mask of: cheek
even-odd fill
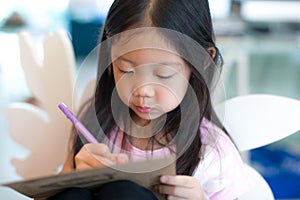
[[[157,98],[158,102],[157,103],[162,106],[165,112],[169,112],[176,108],[181,102],[185,94],[185,91],[187,90],[180,90],[179,92],[178,87],[176,91],[175,88],[167,88],[169,89],[163,88],[165,89],[160,89],[162,90],[158,93],[160,94]]]
[[[170,83],[168,88],[165,88],[165,91],[161,93],[161,98],[162,96],[161,102],[163,102],[165,109],[169,111],[176,108],[181,102],[183,99],[186,93],[189,83],[187,79],[185,78],[180,77],[180,78],[173,81],[171,85]]]

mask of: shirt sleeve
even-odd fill
[[[197,178],[200,182],[202,186],[203,191],[206,198],[212,200],[232,200],[237,198],[241,195],[249,190],[253,185],[251,178],[248,175],[245,170],[245,165],[241,158],[239,153],[235,146],[227,135],[221,130],[215,127],[213,132],[209,131],[202,130],[201,137],[206,142],[202,145],[205,147],[199,164],[195,171],[193,176]],[[214,137],[211,137],[213,133]]]

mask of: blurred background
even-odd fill
[[[211,9],[216,36],[216,42],[224,57],[225,62],[224,69],[225,73],[224,79],[227,98],[248,94],[263,93],[284,96],[300,100],[300,0],[210,0]],[[40,1],[34,0],[0,0],[0,109],[11,102],[26,101],[31,98],[31,94],[27,87],[23,72],[20,64],[19,53],[18,32],[24,30],[29,32],[37,43],[41,42],[46,33],[63,29],[67,31],[71,39],[78,67],[84,58],[98,44],[98,36],[112,0],[44,0]],[[296,133],[276,143],[252,150],[249,154],[249,161],[264,177],[272,188],[276,199],[300,199],[299,187],[300,183],[300,133]],[[27,153],[26,149],[12,140],[7,130],[8,122],[0,110],[0,139],[1,143],[0,152],[0,184],[20,179],[10,164],[10,158],[16,155],[25,158]],[[7,188],[0,187],[0,199],[28,199]]]

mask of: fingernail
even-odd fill
[[[168,177],[166,176],[162,176],[161,175],[160,180],[162,183],[166,183],[168,181]]]

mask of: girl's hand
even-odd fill
[[[128,161],[128,156],[125,154],[114,154],[110,153],[110,151],[107,145],[101,143],[97,144],[92,144],[88,143],[90,144],[85,144],[76,155],[75,158],[75,169],[78,170],[86,169],[90,168],[103,167],[111,166],[111,165],[124,163]]]
[[[203,192],[200,183],[196,178],[189,176],[180,175],[170,176],[165,175],[160,177],[160,180],[162,184],[156,186],[155,188],[159,193],[167,195],[167,200],[183,199],[204,200]]]

